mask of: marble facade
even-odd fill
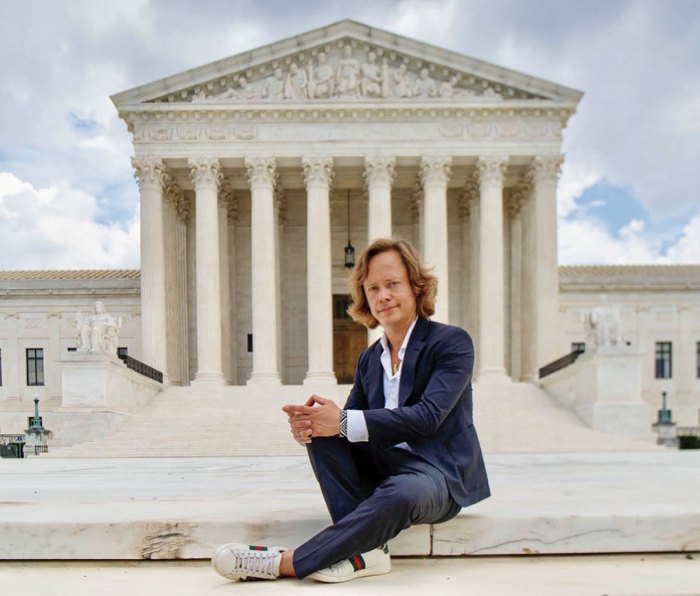
[[[133,163],[141,195],[142,245],[142,357],[146,363],[164,372],[170,384],[317,384],[337,382],[333,359],[333,296],[346,294],[343,245],[349,236],[359,249],[376,236],[396,235],[415,241],[440,280],[436,319],[468,327],[481,347],[476,367],[479,380],[535,379],[538,367],[558,357],[556,329],[548,323],[557,318],[556,185],[561,161],[562,132],[582,93],[350,21],[344,21],[115,95],[112,99],[133,136]],[[515,343],[529,345],[508,355],[506,329]]]

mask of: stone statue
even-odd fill
[[[382,77],[381,68],[376,63],[376,54],[369,51],[367,61],[361,67],[360,92],[363,97],[380,97],[382,93]]]
[[[384,57],[382,62],[381,81],[381,94],[383,98],[387,98],[392,96],[392,84],[389,66],[388,58]]]
[[[395,97],[403,98],[404,97],[410,97],[411,93],[405,78],[407,67],[405,63],[402,63],[394,73],[393,76],[394,84],[393,93]]]
[[[288,99],[303,99],[307,98],[307,85],[308,83],[306,71],[298,67],[296,63],[292,63],[289,68],[289,72],[287,78],[284,95]]]
[[[122,326],[122,318],[115,319],[106,311],[103,302],[97,301],[94,306],[94,314],[84,316],[80,311],[76,315],[76,323],[78,334],[78,352],[117,354],[118,333]]]
[[[309,63],[309,84],[308,88],[309,92],[309,98],[321,98],[326,99],[332,97],[333,93],[333,67],[328,63],[326,54],[322,51],[318,56],[318,64],[314,71],[312,62]]]
[[[434,97],[437,93],[435,82],[432,78],[429,77],[429,72],[427,68],[421,68],[420,75],[414,86],[413,92],[413,96],[425,98],[428,97]]]
[[[585,315],[584,323],[589,336],[587,337],[595,347],[606,346],[623,346],[621,326],[621,316],[618,307],[601,306],[593,309]]]
[[[358,61],[352,56],[352,47],[346,44],[343,48],[343,57],[339,60],[336,75],[336,94],[341,97],[358,97],[359,93],[358,79],[359,69]]]
[[[285,90],[285,80],[281,68],[276,68],[271,76],[267,79],[264,92],[264,96],[268,99],[276,100],[277,99],[283,99]]]
[[[450,78],[450,81],[443,82],[440,86],[438,90],[438,95],[441,97],[451,97],[455,96],[456,92],[456,88],[459,78],[459,77],[455,75]]]

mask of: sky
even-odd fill
[[[360,0],[346,1],[216,0],[0,0],[0,269],[139,268],[139,198],[130,163],[131,138],[108,96],[113,94],[346,18],[352,19],[586,92],[564,134],[565,161],[558,188],[559,264],[700,263],[700,0]]]

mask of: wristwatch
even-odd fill
[[[347,410],[342,409],[344,410],[340,410],[340,428],[339,437],[347,437]]]

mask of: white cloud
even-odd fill
[[[695,264],[700,263],[700,214],[697,214],[683,229],[683,234],[676,244],[668,250],[669,259],[675,263]]]
[[[558,229],[559,259],[561,265],[592,264],[643,264],[668,262],[667,258],[661,256],[648,239],[644,238],[639,232],[643,230],[643,224],[640,231],[637,223],[631,223],[624,227],[624,231],[619,238],[613,237],[603,225],[594,221],[583,219],[560,220]]]
[[[117,224],[104,224],[94,221],[99,209],[95,197],[61,182],[46,188],[37,189],[8,172],[0,172],[0,269],[130,268],[139,268],[139,224],[138,213],[123,227]]]
[[[579,208],[574,201],[587,187],[592,186],[602,179],[601,175],[595,170],[585,165],[578,163],[565,162],[557,189],[557,195],[558,213],[560,217],[564,217]]]

